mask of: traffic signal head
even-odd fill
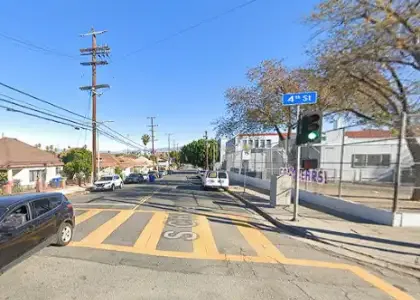
[[[322,121],[322,112],[318,111],[311,111],[303,113],[298,123],[298,130],[297,134],[296,143],[298,145],[309,143],[321,143]]]

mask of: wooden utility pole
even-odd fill
[[[156,156],[155,158],[155,140],[156,142],[155,135],[155,129],[153,129],[159,125],[155,124],[154,123],[154,119],[157,117],[149,117],[147,118],[151,120],[151,125],[147,125],[150,127],[151,134],[152,150],[152,156],[154,156],[153,163],[153,167],[155,163],[154,159],[155,161],[156,159],[157,169],[158,171],[159,169],[158,160]]]
[[[109,63],[104,60],[97,60],[97,57],[106,57],[110,54],[110,49],[107,45],[101,46],[97,46],[96,36],[103,33],[107,32],[106,30],[100,31],[95,31],[93,27],[90,32],[80,35],[83,37],[88,36],[92,36],[92,47],[80,49],[81,55],[91,55],[91,62],[82,62],[81,65],[86,66],[91,66],[92,70],[92,81],[90,86],[84,86],[79,88],[82,90],[90,90],[92,97],[92,172],[92,176],[91,180],[94,181],[97,177],[98,172],[96,163],[97,157],[97,126],[96,115],[97,107],[96,103],[97,95],[97,90],[104,88],[109,88],[109,84],[103,84],[97,85],[96,80],[96,69],[97,65],[105,65]]]
[[[169,133],[167,134],[168,136],[168,169],[170,169],[171,161],[170,153],[171,149],[171,142],[170,138],[172,134],[173,133]]]
[[[208,145],[207,143],[208,139],[208,135],[206,130],[205,132],[205,136],[204,134],[205,142],[205,161],[206,159],[205,164],[205,170],[208,170],[209,169],[208,152]]]
[[[151,120],[151,125],[148,125],[151,129],[150,128],[151,134],[152,150],[152,154],[156,153],[155,152],[155,141],[158,141],[155,138],[155,129],[153,129],[159,125],[155,124],[154,123],[154,119],[157,117],[149,117],[147,118]]]

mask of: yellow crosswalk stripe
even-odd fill
[[[156,250],[157,245],[159,241],[167,219],[168,217],[168,213],[162,212],[157,212],[153,214],[151,219],[145,227],[134,245],[134,248],[142,248],[146,250]]]
[[[105,223],[92,232],[79,243],[84,243],[92,245],[100,244],[114,231],[129,218],[135,213],[131,210],[122,211]]]
[[[86,212],[80,215],[76,216],[76,221],[75,219],[76,225],[78,225],[83,222],[89,219],[102,211],[103,210],[97,209],[92,209],[94,210],[89,210]]]
[[[254,228],[249,224],[244,222],[241,224],[237,224],[241,222],[235,222],[237,227],[250,246],[255,250],[258,256],[262,257],[266,257],[271,260],[279,262],[285,258],[284,256],[271,242],[260,230]]]
[[[197,239],[193,241],[193,245],[194,253],[205,256],[214,255],[218,255],[219,253],[212,233],[208,219],[204,216],[196,216],[197,226],[193,227],[192,231],[198,235]]]

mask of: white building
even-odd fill
[[[52,179],[60,176],[63,164],[55,154],[42,150],[12,138],[4,137],[0,139],[0,171],[7,171],[7,178],[8,182],[25,187],[35,187],[38,176],[43,182],[49,183]]]
[[[324,133],[322,143],[301,147],[301,166],[310,169],[320,169],[325,170],[329,181],[334,181],[340,179],[340,167],[342,164],[343,180],[352,182],[361,181],[370,181],[393,182],[396,170],[398,147],[398,138],[389,131],[381,130],[367,130],[345,131],[343,140],[343,130],[339,129]],[[279,174],[279,169],[286,167],[284,141],[279,142],[279,137],[277,133],[264,133],[262,134],[240,134],[226,142],[225,159],[226,170],[244,174],[246,169],[247,175],[268,180],[272,174]],[[413,160],[404,140],[401,153],[402,169],[402,182],[413,182]],[[289,165],[295,165],[296,149],[294,136],[292,136],[289,146]],[[243,149],[251,150],[251,158],[249,162],[242,163],[241,153]],[[341,161],[342,142],[344,141],[343,156]]]

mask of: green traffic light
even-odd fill
[[[311,140],[313,140],[317,138],[319,136],[314,132],[310,132],[308,135],[308,139]]]

